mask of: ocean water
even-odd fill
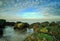
[[[13,28],[13,27],[6,26],[5,30],[4,28],[4,33],[2,38],[0,38],[0,41],[24,41],[29,34],[29,31],[27,34],[27,30],[25,33],[21,33],[21,32],[17,30],[15,31]]]
[[[57,22],[59,20],[53,20],[55,19],[50,20],[44,19],[22,19],[18,20],[7,20],[10,22],[26,22],[30,24],[38,22],[41,22],[39,23],[47,21],[50,22],[54,21]]]

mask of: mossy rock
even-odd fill
[[[25,41],[56,41],[53,36],[47,34],[39,33],[36,33],[32,34],[32,35],[27,37]],[[31,37],[32,37],[32,38],[31,39]]]

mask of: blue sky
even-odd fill
[[[20,19],[49,19],[47,20],[51,19],[55,19],[58,20],[56,19],[60,20],[60,0],[0,0],[0,19],[8,19],[6,20],[11,19],[15,20]]]

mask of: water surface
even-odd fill
[[[27,32],[23,33],[19,32],[21,31],[15,30],[14,31],[13,27],[6,26],[5,30],[4,28],[4,33],[2,38],[0,38],[0,41],[24,41],[28,35],[28,33]]]

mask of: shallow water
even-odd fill
[[[29,34],[27,32],[23,33],[21,33],[21,32],[16,30],[16,32],[13,28],[13,27],[6,26],[5,30],[4,28],[4,33],[2,38],[0,38],[0,41],[24,41]]]

